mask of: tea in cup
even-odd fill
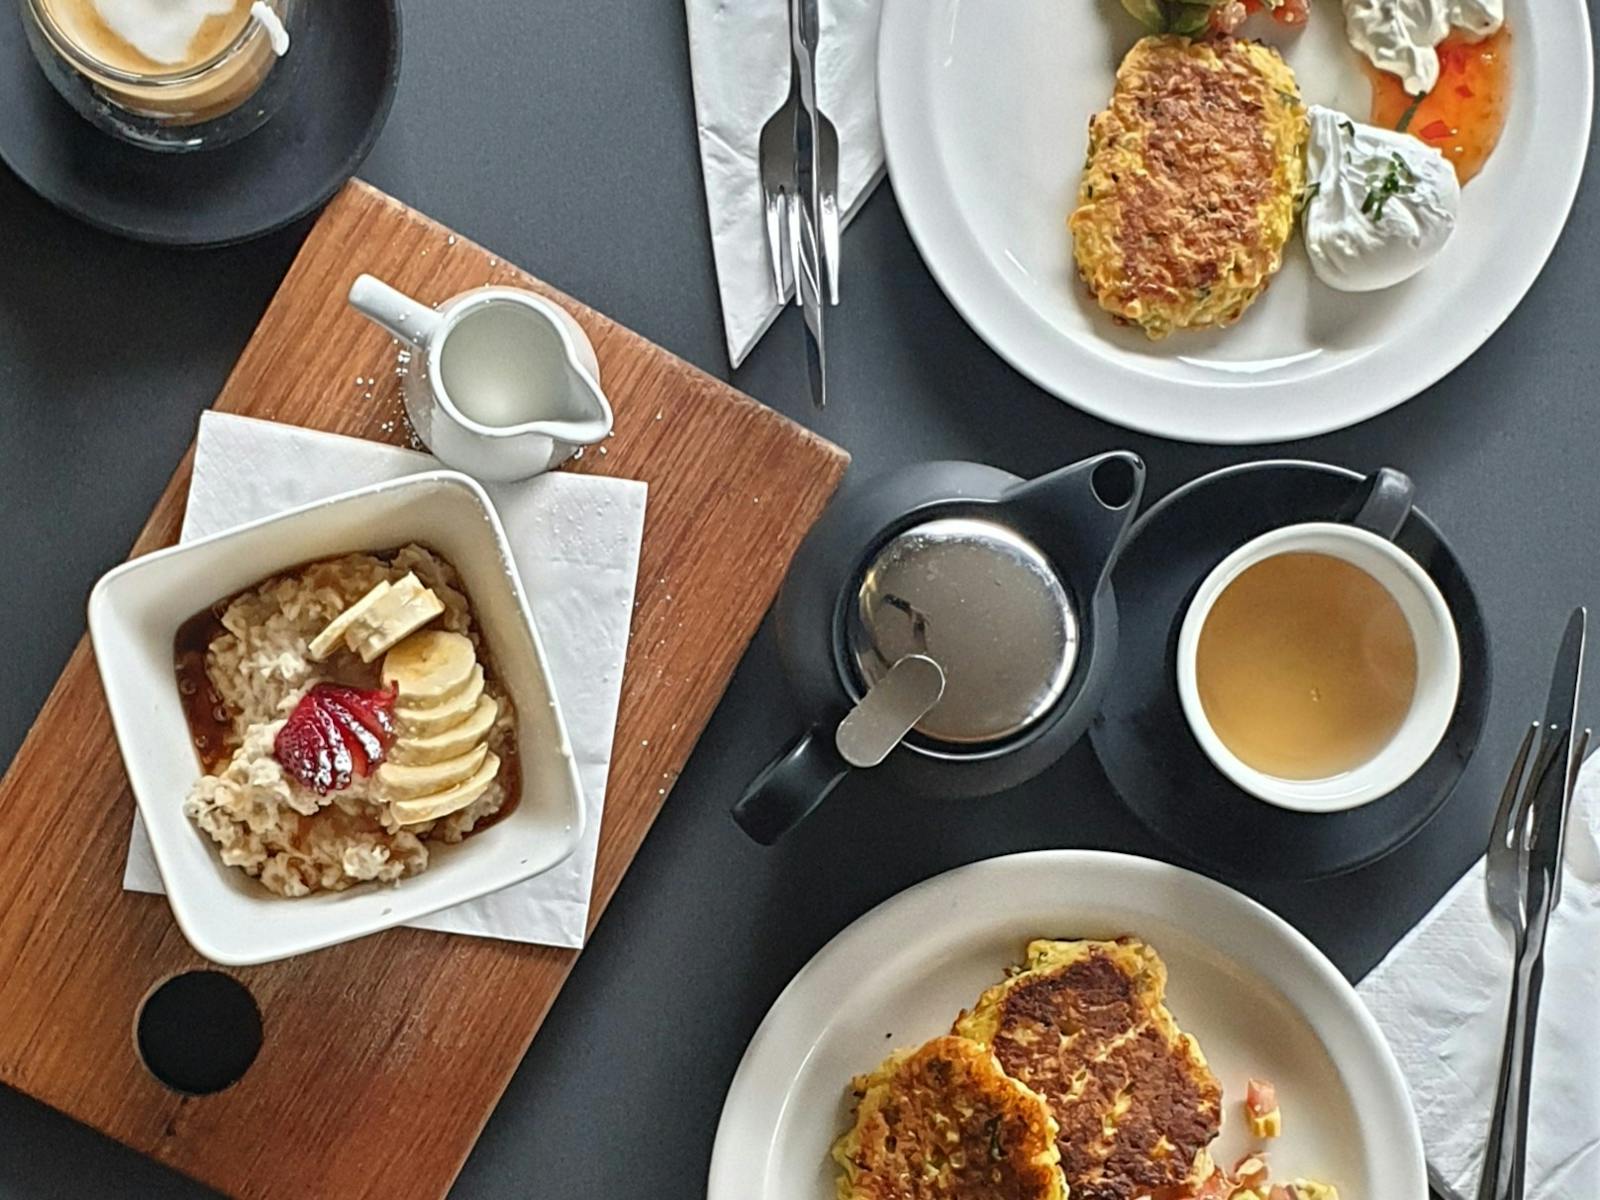
[[[1390,488],[1381,520],[1370,507],[1356,523],[1322,522],[1299,524],[1265,533],[1233,551],[1201,582],[1180,628],[1177,655],[1178,692],[1188,724],[1211,762],[1244,791],[1277,806],[1308,812],[1332,812],[1356,807],[1391,792],[1421,768],[1442,740],[1454,712],[1461,679],[1457,629],[1438,587],[1423,568],[1391,539],[1410,511],[1410,482],[1396,472],[1387,472],[1375,496]]]

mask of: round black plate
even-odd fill
[[[94,128],[56,93],[31,56],[16,4],[0,14],[0,158],[40,196],[91,225],[134,239],[166,245],[202,246],[241,242],[281,228],[320,207],[355,173],[375,142],[389,110],[398,78],[401,42],[398,0],[342,0],[305,5],[308,21],[290,53],[301,55],[294,86],[268,124],[231,145],[179,154],[152,151],[125,144]]]
[[[1091,729],[1092,742],[1110,781],[1138,818],[1195,863],[1234,877],[1314,878],[1354,870],[1395,850],[1423,827],[1450,795],[1479,739],[1489,700],[1489,656],[1481,611],[1460,565],[1432,522],[1415,509],[1395,540],[1427,570],[1444,595],[1459,629],[1462,687],[1455,714],[1440,746],[1419,771],[1399,790],[1355,810],[1332,814],[1303,814],[1277,808],[1240,791],[1211,764],[1186,725],[1175,683],[1175,643],[1188,600],[1206,574],[1234,548],[1271,529],[1299,522],[1336,519],[1365,489],[1364,478],[1343,468],[1308,462],[1273,461],[1228,468],[1195,480],[1164,498],[1138,520],[1112,574],[1120,605],[1121,643],[1110,691]]]

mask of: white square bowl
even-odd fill
[[[501,521],[484,490],[466,475],[440,470],[362,488],[129,561],[104,575],[90,595],[88,618],[91,639],[123,759],[177,923],[197,952],[220,965],[245,966],[289,957],[386,929],[524,881],[558,864],[573,852],[583,832],[583,804],[571,748],[544,654]],[[457,569],[500,679],[517,707],[522,796],[514,812],[491,829],[455,845],[429,843],[430,865],[422,874],[392,884],[366,883],[345,891],[288,899],[271,894],[240,870],[223,865],[213,842],[183,814],[183,800],[202,772],[175,684],[174,639],[180,624],[206,606],[306,562],[353,552],[391,549],[415,541],[440,554]]]

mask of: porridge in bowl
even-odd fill
[[[409,544],[392,551],[349,554],[308,564],[273,577],[200,613],[181,626],[174,648],[179,690],[204,772],[183,803],[186,814],[218,845],[223,864],[241,869],[277,896],[296,897],[370,881],[395,881],[427,869],[431,843],[454,843],[508,815],[520,798],[515,709],[491,662],[456,570],[422,545]]]

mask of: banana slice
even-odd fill
[[[401,739],[421,740],[436,737],[451,730],[472,715],[483,694],[484,678],[481,665],[475,665],[464,686],[454,695],[440,703],[424,707],[398,704],[394,712],[398,734]]]
[[[477,744],[486,740],[498,715],[499,706],[492,697],[482,694],[466,717],[456,724],[432,736],[398,738],[388,752],[389,762],[401,765],[416,766],[440,763],[467,753]],[[438,707],[420,711],[430,715],[439,711]]]
[[[341,613],[320,633],[309,644],[309,655],[315,661],[323,661],[345,639],[347,632],[371,610],[391,589],[391,583],[382,581]]]
[[[443,604],[432,590],[424,587],[414,574],[408,573],[369,609],[366,614],[347,631],[346,644],[359,654],[364,662],[371,662],[445,611]]]
[[[486,745],[479,744],[457,757],[426,765],[408,765],[386,762],[377,770],[375,778],[383,795],[390,800],[408,800],[444,791],[468,779],[481,767],[488,752]]]
[[[475,651],[470,639],[460,634],[442,631],[430,631],[406,638],[389,652],[382,666],[382,678],[385,686],[396,688],[399,702],[414,708],[431,707],[448,701],[468,684],[477,665]]]
[[[439,819],[465,808],[483,795],[498,774],[500,759],[491,752],[486,752],[483,764],[467,779],[445,790],[413,799],[393,801],[390,805],[390,812],[400,825],[409,825]]]

